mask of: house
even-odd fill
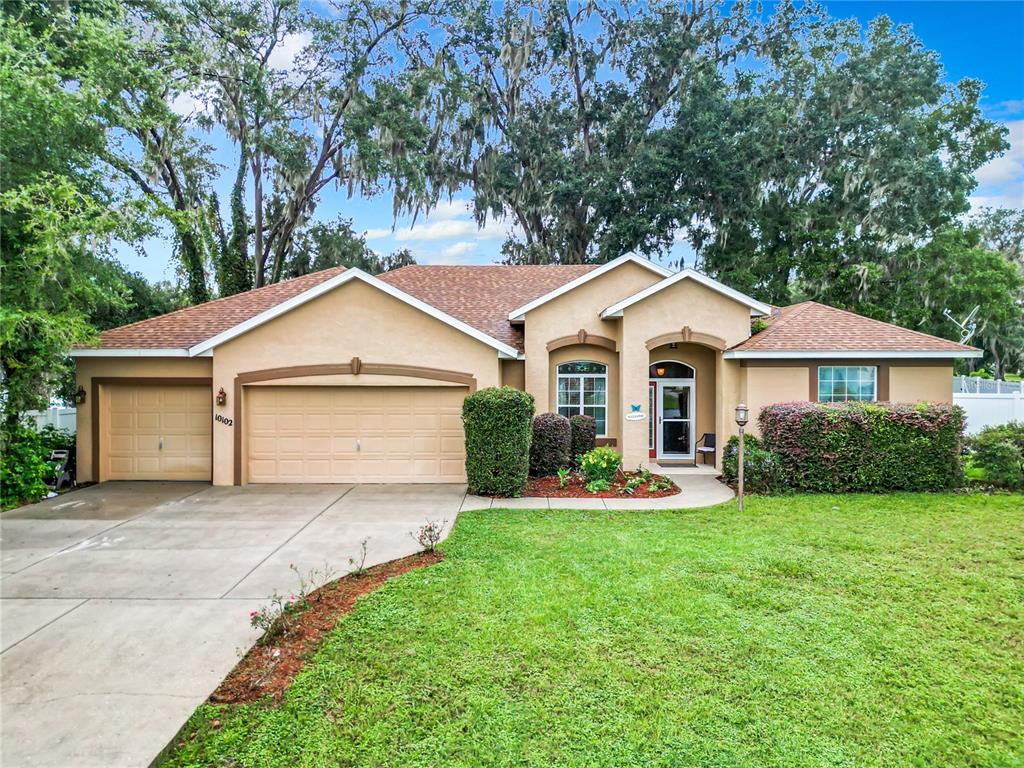
[[[733,408],[745,400],[755,415],[767,403],[798,400],[951,401],[953,360],[981,355],[979,350],[811,302],[776,309],[693,270],[673,271],[628,254],[602,266],[410,266],[374,277],[356,269],[333,268],[104,332],[98,348],[75,348],[80,404],[77,429],[80,480],[141,479],[212,480],[215,485],[304,482],[454,482],[464,480],[461,402],[474,389],[502,385],[525,389],[536,398],[538,412],[585,413],[596,418],[600,442],[622,451],[625,463],[692,463],[701,435],[714,432],[721,442],[735,431]],[[752,321],[759,319],[768,326],[752,336]]]

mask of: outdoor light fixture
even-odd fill
[[[218,406],[222,406],[226,405],[227,395],[223,387],[221,387],[218,392],[216,396],[216,403]]]
[[[666,369],[663,367],[657,367],[655,370],[656,374],[658,377],[662,377],[665,375]]]
[[[739,427],[738,442],[738,505],[739,511],[743,512],[744,490],[744,427],[748,423],[749,409],[745,403],[741,403],[736,406],[735,413],[735,421]]]
[[[86,403],[86,391],[83,386],[79,386],[75,394],[75,403],[80,405]]]

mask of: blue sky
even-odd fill
[[[899,23],[908,23],[927,48],[938,51],[950,83],[969,76],[986,83],[983,102],[987,116],[1008,126],[1011,149],[978,172],[979,185],[972,196],[972,205],[1024,208],[1024,0],[960,0],[945,2],[933,0],[876,0],[868,2],[836,0],[825,3],[834,17],[857,19],[863,24],[883,13]],[[468,192],[413,223],[407,218],[393,222],[391,200],[387,193],[373,199],[348,198],[345,192],[327,189],[314,215],[317,220],[332,220],[340,216],[352,219],[355,230],[365,232],[370,247],[383,254],[407,246],[420,263],[488,264],[497,260],[507,228],[500,223],[491,223],[480,231],[467,211]],[[118,256],[126,266],[152,280],[177,280],[169,238],[154,238],[146,242],[142,255],[125,247]],[[235,153],[215,135],[207,138],[217,149],[217,158],[226,168],[217,190],[224,200],[233,180]],[[302,42],[297,40],[279,51],[281,67],[296,53]],[[680,245],[668,256],[672,261],[688,257],[684,246]]]

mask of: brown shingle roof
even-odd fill
[[[596,268],[596,265],[521,265],[449,266],[413,265],[377,276],[390,284],[503,342],[523,350],[522,329],[509,324],[508,314],[517,308],[556,289]]]
[[[187,348],[206,340],[343,272],[345,267],[335,267],[220,299],[185,308],[166,314],[103,332],[99,346],[103,348]]]
[[[858,351],[873,352],[941,352],[960,353],[975,349],[969,346],[869,318],[812,301],[807,301],[782,308],[768,320],[769,325],[766,329],[733,347],[733,351],[768,352]]]

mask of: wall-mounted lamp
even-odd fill
[[[84,386],[79,386],[75,394],[74,399],[76,404],[80,405],[86,403],[86,391]]]
[[[217,393],[216,398],[216,403],[218,406],[222,406],[226,405],[227,399],[227,394],[222,386]]]
[[[659,377],[663,377],[666,373],[666,369],[663,367],[657,367],[655,370],[656,375]]]

